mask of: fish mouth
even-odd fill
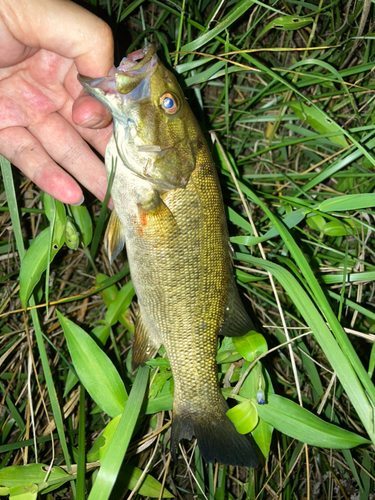
[[[123,102],[128,101],[136,101],[145,97],[150,94],[149,82],[152,74],[157,64],[158,60],[154,44],[147,44],[144,48],[130,53],[127,57],[123,58],[114,75],[110,75],[102,78],[92,78],[79,74],[78,79],[88,93],[103,103],[113,114],[114,110],[108,99],[111,95],[121,97]]]
[[[114,139],[120,156],[125,165],[135,174],[139,177],[156,184],[160,187],[162,183],[160,180],[156,181],[144,171],[140,171],[140,165],[144,163],[144,167],[147,171],[149,164],[170,152],[171,147],[163,148],[157,144],[142,144],[142,140],[135,141],[138,136],[140,127],[134,104],[151,97],[151,78],[157,68],[158,60],[154,44],[148,44],[142,49],[130,53],[127,57],[123,58],[115,74],[102,78],[93,79],[79,74],[78,79],[88,93],[101,102],[110,112],[114,119]],[[134,161],[128,160],[131,150],[136,151],[137,159],[135,168]],[[115,130],[120,130],[119,124],[125,135],[120,138]],[[174,188],[171,184],[165,183],[162,187],[166,190]],[[126,144],[131,147],[125,148]]]

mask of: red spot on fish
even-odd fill
[[[141,226],[140,225],[140,221],[138,217],[134,217],[133,220],[133,224],[136,231],[139,237],[142,237],[143,235],[143,230]]]
[[[141,213],[140,216],[140,223],[142,227],[148,226],[147,225],[147,218],[145,213]]]

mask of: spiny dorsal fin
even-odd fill
[[[110,217],[106,230],[104,238],[104,244],[109,260],[111,265],[113,261],[122,250],[125,244],[125,235],[119,218],[115,210],[113,210]]]
[[[134,371],[139,365],[143,364],[147,361],[155,356],[158,351],[160,347],[161,343],[156,337],[156,336],[149,332],[148,328],[145,325],[139,312],[138,314],[135,326],[135,337],[133,345],[132,358],[132,370]]]

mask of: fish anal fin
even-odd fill
[[[133,345],[132,356],[132,371],[135,371],[138,366],[144,363],[155,356],[161,346],[161,342],[149,330],[145,325],[140,314],[139,313],[136,320],[135,329],[135,336]]]
[[[173,411],[171,446],[172,457],[176,462],[176,447],[182,439],[190,440],[194,435],[197,439],[197,443],[200,451],[204,459],[207,463],[218,463],[235,466],[245,466],[251,468],[256,468],[259,464],[259,460],[257,454],[248,437],[238,433],[233,424],[228,418],[225,413],[228,409],[226,402],[223,399],[223,409],[222,414],[218,416],[216,413],[210,414],[209,408],[203,415],[195,412],[181,412]]]
[[[122,250],[125,244],[125,235],[119,218],[115,210],[113,210],[110,217],[105,233],[104,240],[105,249],[107,253],[111,265],[113,261]]]
[[[255,329],[254,325],[247,312],[242,302],[234,279],[230,279],[228,294],[225,310],[223,322],[219,331],[219,335],[228,336],[228,337],[241,336],[250,331]]]

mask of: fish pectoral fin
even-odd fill
[[[125,244],[125,235],[119,218],[115,210],[113,210],[110,217],[106,230],[104,238],[104,244],[109,260],[111,265],[113,261],[122,250]]]
[[[230,281],[227,300],[225,308],[224,319],[219,331],[219,335],[228,336],[228,337],[241,336],[256,328],[255,327],[246,310],[242,302],[234,279],[232,278]]]
[[[142,319],[142,316],[138,313],[135,326],[135,336],[133,345],[132,356],[132,370],[135,371],[138,366],[144,363],[155,356],[159,349],[161,345],[160,340],[156,336],[149,332]]]
[[[179,231],[177,223],[171,211],[160,196],[159,198],[157,206],[153,205],[150,209],[146,204],[140,203],[138,205],[139,234],[147,238],[157,246],[160,244],[160,239],[170,238]]]

